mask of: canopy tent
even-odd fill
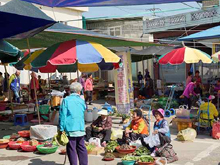
[[[41,5],[52,7],[86,7],[105,6],[116,6],[135,5],[143,5],[152,4],[171,3],[183,2],[202,1],[200,0],[79,0],[81,1],[77,0],[23,0],[31,3],[35,3]]]
[[[31,48],[45,48],[57,43],[58,42],[62,42],[67,41],[73,39],[88,41],[92,42],[99,43],[106,47],[110,47],[129,46],[158,46],[161,44],[151,43],[141,42],[132,40],[124,39],[124,38],[107,35],[102,34],[87,30],[70,26],[69,26],[59,23],[54,24],[54,25],[40,33],[30,38],[29,39]],[[9,40],[10,42],[11,43],[21,49],[25,49],[27,48],[27,44],[25,39],[21,40]]]
[[[210,39],[215,38],[219,38],[220,36],[220,26],[217,26],[212,28],[196,33],[192,34],[188,36],[177,39],[180,41],[188,41],[199,40]]]
[[[0,35],[0,39],[6,38],[21,39],[29,37],[31,37],[36,34],[51,26],[56,22],[38,9],[38,8],[31,4],[26,2],[23,2],[19,0],[13,0],[9,2],[2,6],[0,6],[0,13],[1,17],[0,22],[0,31],[1,31]]]

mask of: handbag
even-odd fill
[[[54,136],[53,141],[56,142],[57,146],[58,145],[66,146],[69,141],[69,140],[65,132],[63,131],[64,132],[58,131],[57,135]]]

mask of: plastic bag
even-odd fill
[[[220,122],[215,122],[217,123],[213,123],[212,133],[212,137],[215,139],[220,139]]]
[[[149,135],[148,137],[144,138],[144,142],[149,145],[150,148],[153,148],[155,146],[159,146],[160,144],[160,142],[159,135],[157,134],[153,135]]]
[[[97,146],[97,147],[101,147],[101,142],[99,138],[93,137],[89,139],[89,144],[93,144]]]
[[[138,148],[142,146],[141,140],[135,140],[137,141],[132,141],[128,144],[131,146],[136,146]]]
[[[63,97],[66,92],[65,90],[62,92],[56,90],[52,90],[51,95],[52,96],[56,96]]]
[[[65,132],[60,132],[60,130],[56,136],[55,137],[54,135],[53,142],[56,142],[57,146],[58,145],[66,146],[69,141],[69,140]]]
[[[123,134],[123,130],[119,129],[112,128],[111,131],[112,131],[111,136],[111,140],[122,139]]]
[[[187,128],[187,129],[179,131],[179,133],[177,135],[177,139],[180,141],[191,141],[195,140],[195,139],[197,135],[197,134],[196,130],[195,130],[191,128]]]
[[[32,139],[41,140],[45,140],[52,139],[57,133],[57,126],[49,125],[37,125],[35,126],[31,126],[30,129],[30,138]]]

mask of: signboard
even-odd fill
[[[115,71],[115,94],[116,106],[119,113],[124,114],[128,114],[130,111],[130,104],[129,89],[128,81],[127,64],[128,60],[127,59],[127,53],[125,52],[120,52],[119,57],[121,58],[122,66],[116,70]]]

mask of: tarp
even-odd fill
[[[200,0],[22,0],[24,1],[38,4],[51,7],[86,7],[105,6],[118,6],[135,5],[140,5],[155,4],[170,3],[187,2],[198,1],[202,1]]]
[[[212,28],[196,33],[192,34],[188,36],[177,39],[180,41],[188,41],[199,40],[210,39],[215,38],[219,38],[220,36],[220,26],[217,26]]]
[[[1,15],[0,24],[0,39],[7,38],[20,39],[30,37],[40,32],[54,24],[56,22],[38,9],[38,8],[31,4],[26,2],[23,2],[19,0],[13,0],[9,2],[2,6],[0,6],[0,17]]]
[[[158,46],[161,44],[142,42],[136,41],[108,35],[102,34],[95,32],[83,29],[65,25],[60,23],[57,23],[40,33],[30,38],[29,39],[31,48],[45,48],[57,43],[58,42],[62,42],[74,39],[93,42],[99,43],[106,47],[116,47],[127,46],[125,47],[134,46]],[[20,49],[26,49],[27,47],[27,43],[25,39],[21,40],[7,40],[11,43],[16,46]]]

